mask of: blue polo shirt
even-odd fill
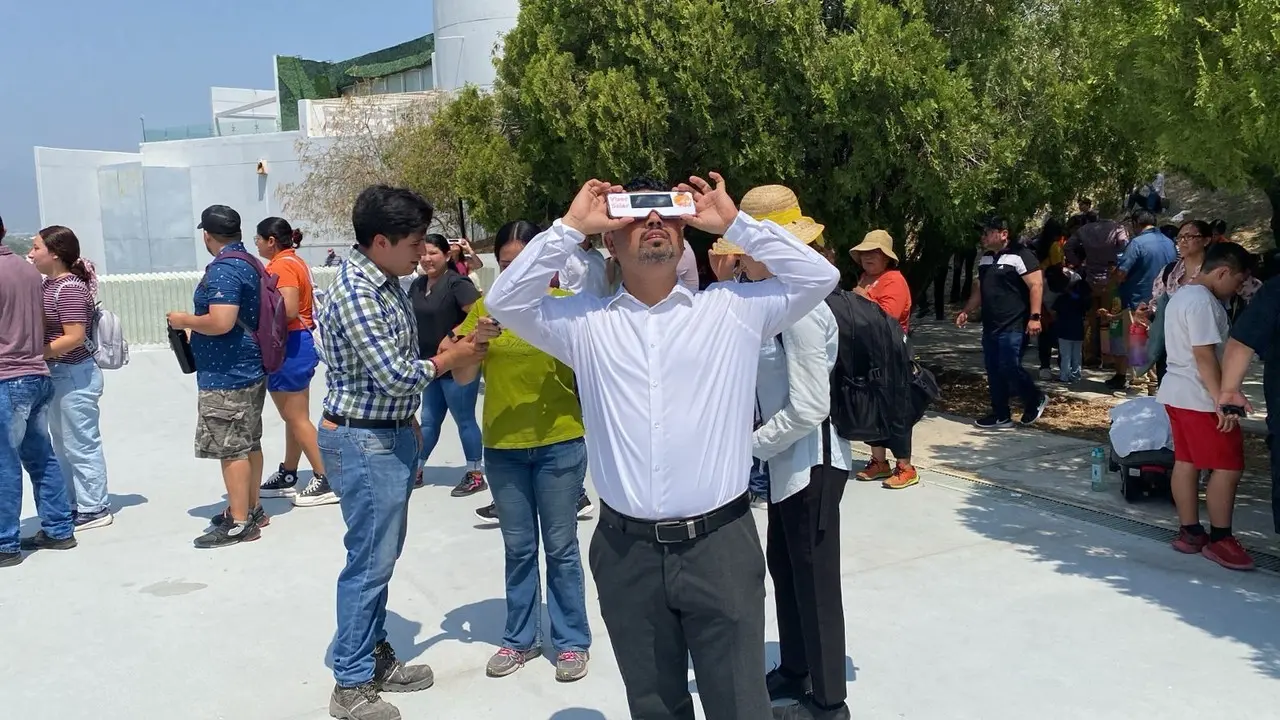
[[[1151,300],[1154,281],[1164,267],[1177,259],[1177,251],[1175,243],[1157,229],[1151,228],[1135,236],[1126,247],[1118,262],[1118,269],[1125,272],[1126,276],[1118,291],[1118,296],[1126,309],[1136,309],[1138,305]]]
[[[196,332],[191,333],[191,346],[197,370],[197,385],[200,390],[227,390],[252,386],[265,377],[261,351],[245,327],[257,328],[260,303],[260,280],[255,269],[243,259],[221,257],[228,251],[246,252],[243,243],[232,243],[225,247],[208,267],[205,276],[194,292],[195,316],[208,315],[210,305],[235,305],[239,307],[239,319],[229,332],[218,336],[209,336]]]

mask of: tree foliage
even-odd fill
[[[1126,116],[1113,108],[1107,47],[1090,42],[1087,17],[1069,0],[960,0],[774,0],[767,2],[705,0],[635,3],[622,0],[525,0],[517,26],[506,38],[496,95],[516,153],[531,172],[526,215],[542,220],[560,213],[584,178],[599,176],[624,180],[639,173],[674,179],[695,171],[722,170],[739,195],[754,184],[781,182],[796,189],[809,213],[828,225],[828,236],[846,247],[872,227],[887,227],[900,242],[914,237],[913,250],[972,242],[974,221],[993,210],[1024,218],[1046,206],[1064,208],[1077,194],[1137,175],[1143,155],[1141,137],[1111,131]]]
[[[1141,131],[1155,140],[1161,155],[1177,168],[1210,185],[1228,187],[1254,186],[1265,191],[1272,203],[1272,233],[1280,239],[1280,0],[1141,0],[1119,5],[1093,0],[1092,9],[1107,19],[1131,30],[1117,46],[1121,69],[1120,86],[1126,96],[1136,99],[1131,109],[1141,121]]]

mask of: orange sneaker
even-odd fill
[[[864,482],[883,481],[889,478],[893,475],[893,469],[887,461],[879,461],[872,459],[867,462],[864,468],[856,474],[856,480]]]
[[[881,486],[887,489],[900,490],[918,484],[919,480],[919,476],[917,470],[912,466],[905,466],[897,465],[893,470],[890,476],[883,481]]]

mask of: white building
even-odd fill
[[[326,142],[332,131],[330,120],[346,96],[376,96],[370,100],[392,109],[412,94],[435,90],[449,92],[467,85],[491,88],[495,75],[493,60],[503,34],[515,25],[519,0],[435,0],[435,33],[339,63],[278,56],[274,58],[276,85],[272,90],[211,88],[209,123],[171,128],[146,127],[137,153],[35,147],[34,152],[41,224],[70,226],[82,241],[82,252],[106,274],[198,270],[209,262],[197,226],[201,211],[210,204],[226,204],[240,212],[247,236],[260,219],[281,214],[306,232],[307,218],[292,217],[280,200],[279,187],[304,179],[298,158],[298,143]],[[317,265],[330,247],[345,250],[352,241],[347,237],[324,237],[309,233],[300,253]]]

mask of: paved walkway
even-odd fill
[[[981,328],[978,322],[964,329],[957,328],[952,321],[912,318],[913,346],[917,356],[926,362],[939,364],[947,368],[985,374],[981,345]],[[1085,370],[1083,382],[1069,388],[1053,383],[1041,383],[1042,387],[1054,394],[1094,401],[1101,401],[1115,406],[1136,394],[1116,395],[1102,383],[1114,374],[1108,371]],[[1244,423],[1245,430],[1260,433],[1265,432],[1266,405],[1262,390],[1262,363],[1256,359],[1246,377],[1244,390],[1256,410]],[[1025,365],[1034,372],[1039,367],[1035,346],[1027,349],[1024,358]]]
[[[925,484],[902,493],[851,483],[842,507],[850,701],[856,717],[874,720],[1054,720],[1273,716],[1280,685],[1280,577],[1229,573],[1198,557],[1181,556],[1149,540],[1050,514],[944,475],[925,473]],[[343,561],[341,517],[336,507],[294,509],[280,501],[267,501],[275,518],[260,542],[220,551],[196,551],[189,544],[220,505],[222,491],[215,464],[190,457],[195,400],[192,379],[179,375],[165,353],[139,353],[128,368],[108,375],[103,418],[118,523],[83,534],[78,550],[31,555],[23,565],[0,572],[0,692],[5,718],[75,720],[166,718],[189,720],[321,720],[332,681],[325,661],[333,630],[334,580]],[[596,642],[591,675],[575,685],[557,685],[549,662],[536,662],[506,680],[486,679],[482,666],[500,638],[503,614],[501,541],[496,530],[478,527],[470,511],[485,498],[453,499],[447,493],[461,471],[461,448],[449,426],[427,476],[431,484],[413,496],[408,544],[391,590],[388,630],[402,657],[433,664],[437,687],[396,699],[407,718],[517,718],[533,720],[626,720],[623,689],[589,581],[588,596]],[[998,446],[922,439],[936,458],[999,465]],[[266,451],[272,464],[282,451],[281,423],[268,415]],[[770,611],[768,659],[777,661],[776,636]],[[27,499],[25,530],[35,531]],[[585,543],[594,522],[584,522],[580,534]]]

